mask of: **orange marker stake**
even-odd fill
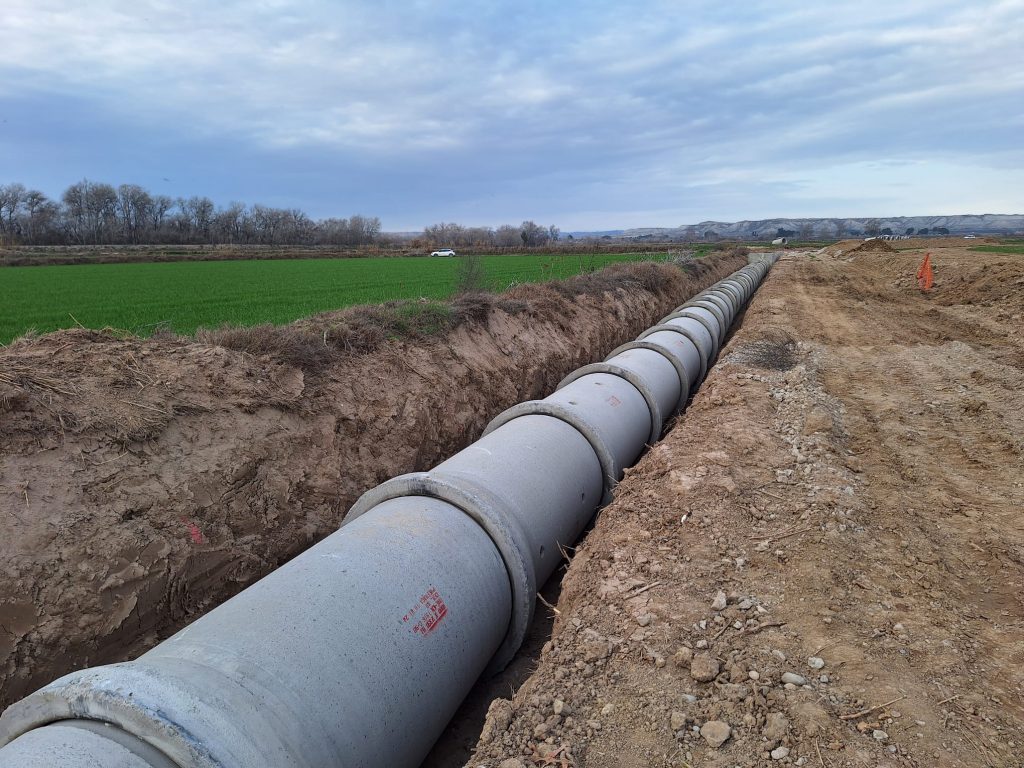
[[[926,292],[932,288],[934,275],[930,259],[930,253],[927,253],[917,272],[917,278],[920,290]]]

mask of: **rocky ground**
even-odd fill
[[[757,295],[701,391],[672,431],[631,471],[567,566],[552,633],[531,674],[511,697],[493,700],[469,766],[519,768],[534,766],[1024,766],[1024,347],[1024,258],[950,248],[932,249],[937,284],[928,296],[918,290],[913,276],[924,251],[799,254],[781,260]]]

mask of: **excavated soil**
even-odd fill
[[[361,493],[393,475],[427,468],[477,437],[491,417],[518,401],[547,395],[567,372],[595,360],[642,330],[694,292],[743,265],[747,259],[735,254],[715,257],[686,270],[668,266],[627,266],[548,286],[522,286],[494,301],[480,299],[459,325],[435,338],[373,342],[373,352],[347,355],[323,348],[324,362],[311,363],[310,320],[297,329],[207,336],[250,346],[266,339],[274,354],[255,355],[191,339],[127,339],[78,329],[20,341],[0,352],[0,705],[5,705],[74,668],[121,660],[137,655],[336,529],[347,509]],[[353,326],[334,316],[322,320],[323,329]],[[363,344],[369,313],[357,314]]]
[[[630,471],[567,567],[552,634],[528,680],[510,698],[492,702],[471,766],[827,766],[1024,766],[1024,368],[1024,259],[932,247],[937,286],[924,296],[913,278],[923,253],[860,253],[843,260],[808,254],[787,256],[773,269],[703,387],[675,428]]]

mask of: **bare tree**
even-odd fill
[[[524,221],[520,228],[520,235],[522,242],[525,247],[534,247],[545,244],[549,237],[549,233],[545,228],[538,225],[532,221]]]
[[[494,237],[494,245],[501,247],[515,247],[521,244],[521,241],[519,228],[511,225],[502,225],[495,230]]]
[[[84,179],[66,188],[58,205],[39,190],[28,190],[20,183],[0,185],[0,239],[13,242],[98,244],[117,243],[282,243],[363,245],[376,242],[381,238],[382,226],[379,218],[356,214],[349,219],[332,218],[316,221],[299,209],[282,209],[234,202],[220,209],[208,197],[196,196],[174,200],[165,195],[152,195],[138,184],[123,184],[117,187]],[[467,230],[458,224],[443,225],[446,236],[459,233],[475,242],[490,244],[493,234],[489,227]]]
[[[148,192],[139,185],[131,184],[123,184],[118,187],[117,194],[117,208],[125,241],[131,243],[139,243],[143,235],[153,202]]]
[[[0,187],[0,235],[5,239],[13,240],[18,233],[16,229],[16,217],[21,207],[27,192],[26,188],[21,183],[15,183]]]

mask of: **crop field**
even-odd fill
[[[972,251],[986,253],[1011,254],[1014,255],[1024,255],[1024,241],[1019,242],[1010,242],[1010,244],[977,246],[969,249]]]
[[[423,257],[103,264],[0,268],[0,343],[6,343],[30,330],[43,332],[80,325],[91,328],[111,327],[145,335],[161,327],[188,334],[201,327],[284,323],[316,313],[358,304],[424,297],[436,299],[448,298],[456,288],[460,259]],[[581,272],[589,272],[616,262],[661,259],[667,255],[626,253],[605,254],[540,254],[481,256],[490,288],[502,291],[512,284],[562,278]]]

